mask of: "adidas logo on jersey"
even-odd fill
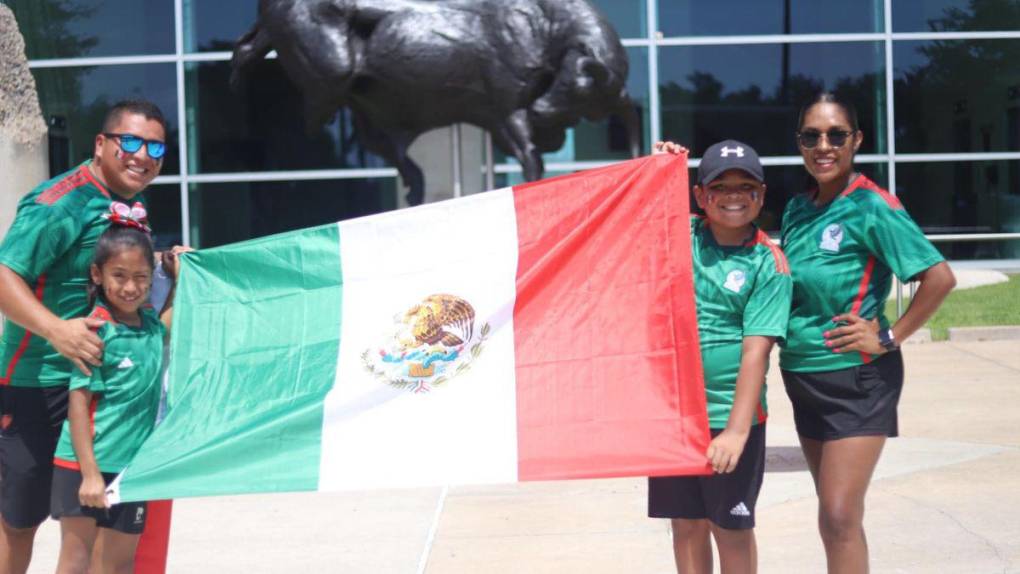
[[[125,357],[117,366],[118,369],[126,369],[130,368],[134,366],[134,364],[129,357]]]
[[[730,510],[730,514],[736,516],[750,516],[750,511],[743,502],[740,502]]]

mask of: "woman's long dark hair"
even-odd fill
[[[803,126],[803,120],[808,110],[814,106],[821,103],[830,103],[841,107],[845,113],[852,129],[855,131],[859,130],[858,117],[856,107],[848,100],[834,92],[822,91],[817,94],[800,108],[797,124],[798,132]]]
[[[101,269],[111,257],[126,249],[137,248],[142,250],[144,258],[149,264],[152,271],[155,267],[155,261],[154,250],[151,238],[146,232],[135,227],[115,224],[111,224],[109,228],[100,236],[96,246],[92,264]],[[97,300],[106,302],[101,289],[93,281],[90,267],[87,289],[89,306],[93,306]]]

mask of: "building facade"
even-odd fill
[[[898,195],[927,234],[989,238],[981,241],[954,240],[937,243],[951,260],[1020,260],[1020,219],[1020,0],[595,0],[624,40],[630,57],[629,89],[643,117],[642,141],[646,153],[654,140],[672,139],[690,147],[694,161],[713,142],[732,137],[754,145],[763,158],[769,192],[760,225],[775,232],[786,200],[809,185],[794,140],[799,102],[823,88],[842,92],[857,105],[865,138],[857,160],[860,170]],[[258,63],[247,86],[235,93],[228,85],[231,46],[255,21],[258,0],[2,0],[17,16],[49,133],[50,172],[58,173],[87,158],[104,111],[112,102],[129,97],[147,97],[161,106],[169,119],[169,148],[162,175],[147,193],[159,244],[185,242],[206,247],[398,208],[403,191],[395,170],[357,144],[349,116],[341,111],[329,125],[307,132],[298,93],[274,58]],[[498,153],[487,154],[484,138],[466,128],[455,150],[448,135],[431,136],[426,147],[455,155],[460,169],[454,180],[468,192],[520,181],[520,166]],[[547,175],[598,166],[627,157],[626,137],[618,121],[576,126],[559,152],[546,155]],[[435,179],[445,161],[425,162],[427,178]]]

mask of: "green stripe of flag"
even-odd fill
[[[318,483],[323,398],[333,385],[338,357],[342,302],[342,282],[338,225],[332,224],[185,255],[176,299],[172,332],[172,354],[167,415],[128,468],[121,484],[121,500],[143,500],[162,497],[265,491],[316,490]],[[195,405],[218,405],[213,410]]]

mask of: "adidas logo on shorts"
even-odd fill
[[[743,502],[740,502],[730,510],[730,514],[736,516],[750,516],[750,511]]]

